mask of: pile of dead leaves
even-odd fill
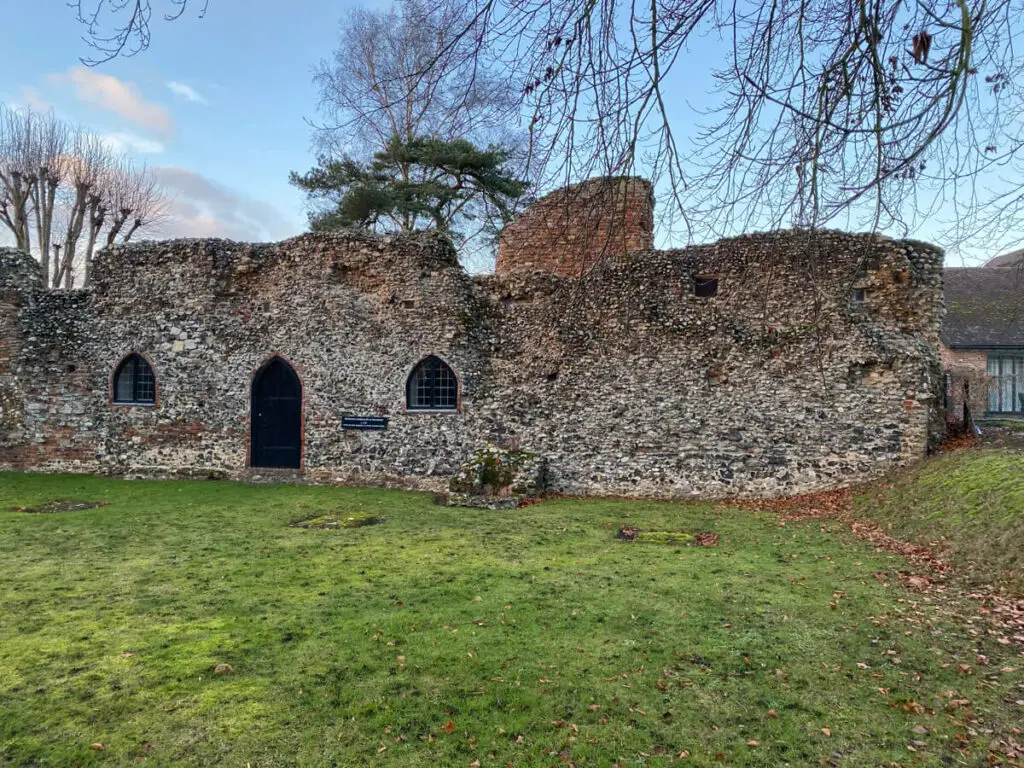
[[[973,448],[977,446],[979,441],[975,435],[968,432],[958,435],[949,437],[943,442],[939,448],[940,452],[946,453],[967,448]]]
[[[709,532],[698,532],[693,535],[693,545],[695,546],[710,547],[717,546],[719,542],[719,537],[717,533]]]

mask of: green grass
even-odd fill
[[[1024,419],[986,419],[984,420],[979,420],[979,424],[984,430],[984,427],[996,427],[1008,429],[1014,431],[1020,431],[1024,430]]]
[[[889,533],[905,540],[927,543],[936,541],[946,557],[966,575],[981,582],[1005,584],[1018,591],[1024,591],[1024,451],[990,450],[958,450],[930,459],[882,486],[860,495],[855,501],[855,515],[876,520]]]
[[[956,617],[962,606],[930,603],[875,573],[905,568],[903,559],[883,554],[820,521],[781,524],[771,515],[720,506],[560,499],[504,512],[436,507],[428,495],[367,489],[240,485],[218,482],[129,482],[85,477],[0,474],[0,765],[452,766],[667,765],[688,752],[687,765],[931,765],[984,763],[987,746],[1021,723],[1021,665],[1015,649]],[[721,536],[715,547],[640,546],[614,538],[624,524],[648,530],[710,531]],[[297,519],[344,513],[385,517],[381,525],[335,530],[305,530],[288,526]],[[36,515],[16,511],[55,499],[110,502],[88,511]],[[212,674],[221,662],[233,666],[232,674]]]

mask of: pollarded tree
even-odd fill
[[[317,167],[302,175],[292,172],[291,182],[303,190],[319,208],[309,216],[313,230],[322,230],[353,227],[379,231],[437,229],[460,241],[480,229],[495,231],[511,218],[517,201],[525,194],[528,183],[515,177],[507,168],[508,151],[492,146],[483,151],[464,139],[419,138],[405,142],[395,135],[384,150],[376,153],[371,163],[361,163],[348,157],[341,160],[322,158]]]
[[[122,156],[113,160],[106,168],[90,191],[87,198],[85,222],[85,247],[80,252],[80,270],[83,286],[90,285],[92,261],[97,245],[104,239],[107,246],[113,245],[118,237],[126,244],[137,231],[151,229],[166,218],[168,210],[167,200],[152,174],[146,167],[136,167],[130,158]]]
[[[74,281],[74,263],[80,240],[89,220],[91,229],[91,217],[103,193],[102,184],[114,160],[109,148],[97,136],[79,130],[74,136],[71,155],[67,162],[66,206],[68,210],[61,258],[53,277],[53,287],[72,288]]]
[[[50,113],[37,118],[35,139],[37,146],[37,174],[31,192],[32,214],[36,222],[37,242],[44,284],[48,284],[50,272],[50,259],[54,214],[58,191],[63,180],[68,158],[68,149],[71,133],[66,123]]]
[[[0,223],[12,233],[16,246],[38,257],[45,285],[68,288],[77,283],[87,285],[92,258],[97,245],[104,237],[108,246],[118,238],[127,243],[136,232],[156,224],[166,215],[167,201],[151,173],[146,168],[135,168],[130,159],[112,150],[102,139],[80,127],[72,128],[51,113],[39,114],[26,109],[13,110],[0,103]]]
[[[31,221],[35,222],[36,242],[45,284],[49,284],[51,235],[57,195],[69,163],[69,128],[51,113],[37,113],[27,109],[13,110],[0,103],[0,221],[13,235],[16,247],[31,253],[33,248]]]
[[[38,119],[31,113],[21,114],[0,104],[0,221],[14,236],[15,246],[27,252],[31,250],[30,205],[31,197],[39,172],[39,148],[36,140]]]

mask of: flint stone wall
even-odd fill
[[[43,290],[26,257],[3,254],[0,270],[0,468],[161,476],[274,477],[277,473],[247,469],[250,388],[254,373],[274,354],[293,364],[303,384],[304,438],[301,479],[389,484],[441,490],[463,462],[489,443],[535,452],[546,460],[550,487],[564,493],[723,497],[796,493],[848,484],[921,456],[942,428],[938,344],[941,315],[941,252],[923,244],[820,231],[752,235],[683,250],[642,251],[599,262],[584,278],[566,279],[544,271],[472,278],[460,268],[450,244],[436,236],[307,235],[275,244],[250,245],[220,240],[185,240],[117,246],[98,255],[89,291]],[[460,409],[452,414],[405,411],[405,380],[417,362],[431,353],[448,362],[460,380]],[[158,378],[156,407],[111,405],[111,376],[119,361],[133,351],[145,355]],[[386,432],[342,431],[343,414],[389,416]],[[694,275],[719,277],[718,296],[700,299],[692,293]],[[865,288],[863,304],[855,300],[853,288]]]

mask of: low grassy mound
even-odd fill
[[[1024,452],[1005,449],[968,449],[937,456],[854,499],[854,517],[875,520],[888,534],[913,542],[928,544],[935,542],[940,554],[970,579],[988,583],[997,583],[1019,590],[1024,589]]]

